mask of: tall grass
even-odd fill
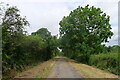
[[[116,52],[117,53],[110,52],[112,53],[105,53],[107,54],[104,53],[91,55],[89,60],[89,64],[93,66],[97,66],[95,67],[106,70],[115,74],[120,75],[120,66],[119,62],[120,64],[120,59],[118,59],[118,53]]]

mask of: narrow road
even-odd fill
[[[82,76],[73,68],[65,58],[61,57],[59,57],[58,62],[57,60],[56,64],[53,68],[53,69],[48,76],[48,78],[82,78]]]
[[[35,66],[32,68],[28,70],[24,71],[23,72],[19,74],[14,77],[15,80],[18,80],[18,78],[28,78],[28,80],[31,78],[31,79],[36,78],[44,78],[41,80],[44,80],[45,77],[45,80],[66,80],[66,78],[70,78],[67,80],[83,80],[81,79],[78,78],[82,78],[93,78],[89,80],[92,80],[94,78],[112,78],[110,79],[114,78],[118,78],[118,76],[100,69],[87,65],[86,64],[76,63],[77,62],[71,59],[68,59],[64,57],[56,57],[54,58],[44,62],[39,65]],[[19,79],[22,80],[24,79]],[[114,79],[117,80],[119,79]],[[82,79],[84,80],[86,79]],[[56,79],[53,79],[54,78]]]

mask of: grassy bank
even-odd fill
[[[85,78],[118,78],[118,76],[109,72],[96,68],[88,65],[79,63],[74,60],[68,59],[70,60],[68,60],[71,65]]]
[[[50,71],[54,65],[56,61],[56,59],[54,58],[52,59],[51,59],[42,63],[39,65],[35,66],[32,68],[28,70],[18,74],[15,78],[46,78]]]

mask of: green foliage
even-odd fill
[[[107,47],[105,46],[103,50],[103,53],[114,52],[118,53],[120,48],[120,46],[116,45]]]
[[[38,30],[30,35],[26,35],[26,31],[24,29],[25,26],[29,26],[28,20],[20,15],[19,11],[20,10],[15,7],[10,7],[5,10],[6,11],[3,10],[2,16],[3,16],[2,20],[2,24],[0,24],[0,31],[2,27],[2,41],[0,40],[2,43],[2,66],[3,78],[7,79],[12,78],[14,77],[16,73],[15,72],[24,70],[26,66],[29,66],[35,64],[35,63],[44,61],[49,59],[57,55],[64,55],[81,62],[89,64],[94,65],[103,69],[108,69],[115,73],[116,69],[118,69],[117,65],[116,60],[118,61],[116,57],[116,51],[120,48],[119,46],[107,47],[104,46],[106,45],[101,45],[102,42],[107,42],[108,40],[106,39],[110,38],[113,34],[110,30],[111,28],[109,22],[109,16],[108,16],[99,9],[101,8],[90,7],[90,9],[88,5],[83,8],[84,7],[79,7],[71,12],[69,16],[65,17],[64,17],[62,21],[60,21],[60,37],[61,38],[57,39],[57,36],[52,36],[50,32],[46,28],[42,28]],[[109,55],[107,54],[99,54],[97,53],[105,52],[103,53],[111,52],[115,52],[115,54],[110,53]],[[61,52],[59,51],[59,47],[63,51]],[[96,55],[92,55],[92,54],[98,54]],[[1,12],[2,8],[0,8]],[[104,63],[103,67],[102,63]],[[115,63],[114,64],[114,65],[111,64]]]
[[[65,17],[60,21],[59,25],[60,23],[60,33],[61,37],[60,35],[61,49],[65,52],[63,53],[68,54],[67,51],[69,50],[72,52],[69,54],[75,54],[74,57],[75,55],[78,56],[80,52],[80,54],[84,53],[88,54],[101,53],[104,47],[105,46],[100,44],[103,42],[108,42],[107,38],[108,39],[109,37],[110,39],[113,34],[114,33],[110,31],[111,28],[109,22],[109,16],[108,16],[104,13],[103,12],[100,8],[95,8],[94,6],[90,7],[88,5],[83,8],[84,7],[79,7],[76,9],[70,12],[72,13],[68,14],[70,15]],[[78,54],[75,53],[79,52],[78,53]]]
[[[81,54],[75,58],[75,60],[80,62],[83,63],[88,64],[89,60],[89,56],[91,55],[88,54]]]
[[[46,56],[43,56],[47,53],[44,51],[46,49],[47,45],[46,43],[42,41],[42,38],[36,35],[37,36],[33,36],[29,35],[31,36],[25,36],[22,41],[21,44],[17,50],[17,53],[21,54],[18,56],[19,60],[22,60],[21,57],[23,58],[23,63],[24,61],[25,65],[32,65],[30,64],[34,63],[38,61],[42,61],[45,60]]]
[[[119,59],[118,61],[118,53],[107,53],[105,54],[101,53],[103,54],[91,55],[90,57],[89,64],[97,67],[101,69],[107,70],[113,73],[118,74],[120,75],[120,71],[119,73],[120,70],[120,66],[119,68],[120,64],[119,65],[120,61]]]
[[[26,35],[26,30],[25,32],[24,27],[29,25],[28,21],[24,18],[20,16],[19,10],[15,7],[8,7],[10,8],[6,9],[2,22],[2,24],[1,23],[0,27],[2,26],[2,43],[3,47],[2,54],[3,61],[2,66],[3,78],[6,79],[13,78],[16,74],[17,71],[22,71],[24,70],[26,66],[30,66],[39,62],[41,62],[49,59],[56,55],[59,50],[57,48],[57,38],[56,36],[52,36],[50,32],[45,28],[42,28],[35,32],[31,35]]]
[[[32,33],[32,35],[39,35],[44,39],[42,40],[47,41],[52,37],[51,34],[47,29],[48,28],[42,28],[38,30],[37,31]]]
[[[15,62],[17,62],[13,59],[15,59],[15,55],[17,55],[16,51],[17,47],[21,45],[20,41],[23,37],[21,36],[25,35],[24,32],[24,26],[26,26],[30,24],[24,19],[26,18],[22,18],[19,13],[19,10],[15,7],[11,7],[9,8],[5,11],[5,12],[1,26],[2,26],[2,45],[3,51],[2,49],[3,54],[2,52],[3,64],[2,62],[3,66],[3,77],[4,75],[8,75],[8,74],[12,76],[10,73],[10,70],[14,70],[16,65]],[[17,61],[17,58],[16,59]]]
[[[45,56],[49,55],[47,56],[50,57],[50,58],[54,56],[49,56],[53,54],[54,55],[56,55],[57,52],[59,52],[57,48],[58,45],[57,36],[52,36],[51,33],[46,29],[48,28],[42,28],[38,30],[37,31],[32,33],[32,35],[37,35],[43,38],[42,39],[42,40],[47,43],[47,52],[50,53]]]
[[[89,51],[85,51],[83,50],[88,50],[86,48],[82,49],[81,47],[83,46],[86,47],[95,48],[90,50],[92,51],[89,52],[90,53],[97,52],[98,53],[101,51],[95,50],[99,48],[102,42],[107,42],[107,40],[109,37],[110,39],[113,34],[110,30],[111,28],[109,22],[109,16],[108,16],[99,9],[101,8],[96,8],[93,6],[89,8],[89,6],[88,5],[83,8],[84,7],[79,7],[71,12],[69,16],[63,18],[63,19],[60,23],[60,34],[63,39],[67,34],[69,40],[68,41],[66,44],[69,44],[71,49],[74,49],[72,48],[76,47],[82,50],[84,51],[83,52],[87,52]],[[64,40],[63,41],[64,43]]]
[[[118,66],[118,59],[117,57],[118,49],[120,49],[120,47],[116,45],[117,46],[107,47],[106,46],[101,44],[101,43],[106,42],[108,42],[108,39],[112,37],[113,33],[112,31],[111,33],[111,26],[109,22],[110,20],[110,16],[106,15],[107,14],[102,12],[100,8],[95,8],[94,6],[90,7],[88,5],[84,7],[80,7],[80,6],[76,9],[72,11],[71,12],[70,14],[62,19],[59,24],[60,24],[60,37],[59,41],[60,45],[59,48],[63,50],[61,51],[65,54],[63,55],[66,56],[70,58],[74,59],[82,63],[84,63],[96,66],[102,69],[106,69],[111,72],[118,74],[117,72]],[[101,53],[103,54],[100,54]]]

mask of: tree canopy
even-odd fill
[[[66,16],[60,21],[59,25],[60,23],[60,34],[61,42],[65,44],[61,46],[65,48],[61,48],[64,50],[65,49],[66,51],[66,48],[73,51],[74,52],[73,54],[75,54],[75,52],[78,52],[88,54],[86,53],[90,54],[97,53],[101,52],[103,47],[105,46],[100,44],[103,42],[108,42],[108,38],[112,38],[111,37],[113,34],[113,32],[111,32],[111,26],[109,22],[110,20],[110,16],[106,15],[107,14],[102,12],[100,8],[95,8],[94,6],[90,7],[88,6],[90,5],[88,5],[84,7],[80,7],[80,6],[76,9],[72,11],[71,12],[69,15],[70,16]]]
[[[16,75],[16,71],[22,71],[26,69],[26,68],[24,67],[29,66],[36,64],[40,62],[45,61],[53,57],[59,52],[57,48],[57,38],[56,36],[52,36],[50,32],[46,29],[48,28],[42,28],[35,32],[30,35],[26,35],[26,32],[24,28],[27,26],[29,26],[29,24],[25,17],[22,17],[18,8],[16,7],[8,7],[5,11],[3,15],[2,24],[1,23],[0,28],[2,27],[2,61],[2,70],[3,78],[6,79],[12,78]],[[1,52],[0,54],[1,56]]]
[[[90,65],[94,65],[102,68],[112,70],[110,71],[118,74],[117,71],[119,68],[117,61],[118,63],[117,53],[120,48],[120,46],[116,45],[107,47],[101,43],[106,42],[108,42],[108,39],[112,37],[113,33],[111,30],[111,26],[109,22],[110,21],[110,17],[99,8],[94,7],[94,6],[90,7],[88,5],[84,7],[79,7],[71,12],[68,16],[63,17],[59,24],[60,26],[60,36],[57,40],[57,36],[53,36],[50,31],[46,28],[41,28],[35,32],[34,32],[30,35],[26,35],[27,31],[25,31],[25,27],[30,25],[26,18],[21,16],[19,9],[16,7],[9,7],[5,10],[0,7],[0,11],[2,14],[0,13],[0,16],[2,16],[1,20],[0,29],[2,32],[2,40],[0,35],[0,37],[2,46],[0,49],[3,52],[0,52],[0,56],[2,53],[2,71],[3,77],[4,79],[8,79],[12,78],[17,74],[15,73],[21,71],[25,70],[25,67],[28,66],[34,65],[39,63],[50,59],[57,55],[63,55],[76,60],[80,62],[87,63],[89,62]],[[60,48],[62,51],[61,53],[59,50]],[[106,65],[102,65],[103,62]],[[102,60],[102,64],[101,62],[100,60]],[[115,65],[112,64],[116,63],[115,64]]]

